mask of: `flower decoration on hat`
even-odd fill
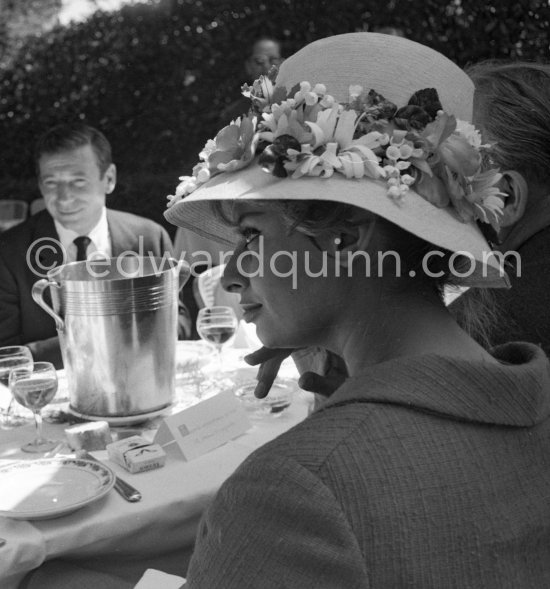
[[[243,94],[251,99],[251,109],[247,115],[237,119],[220,131],[213,140],[209,140],[200,154],[201,161],[194,167],[192,175],[182,177],[174,195],[169,197],[169,207],[218,173],[238,171],[256,160],[265,172],[283,178],[319,177],[327,179],[337,173],[349,179],[367,178],[386,182],[388,197],[399,203],[404,199],[411,188],[436,207],[452,207],[464,221],[480,221],[491,224],[497,231],[504,204],[504,195],[497,186],[501,176],[497,169],[482,170],[482,153],[488,146],[482,144],[480,133],[472,125],[443,112],[436,89],[429,88],[416,91],[406,105],[400,108],[372,89],[367,91],[360,85],[349,86],[349,102],[339,103],[327,91],[325,85],[303,82],[288,92],[274,83],[277,72],[275,66],[267,76],[262,76],[251,86],[243,85]]]

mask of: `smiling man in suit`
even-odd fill
[[[0,235],[0,346],[23,344],[31,349],[34,359],[52,361],[58,367],[63,366],[54,320],[34,302],[31,295],[32,285],[50,269],[64,263],[86,259],[95,252],[114,257],[129,251],[162,257],[165,253],[172,254],[172,244],[167,232],[155,222],[132,214],[106,209],[106,196],[112,192],[116,183],[116,168],[112,161],[110,144],[101,132],[81,123],[53,127],[39,139],[35,155],[39,187],[47,208],[32,216],[25,222]]]

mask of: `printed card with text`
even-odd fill
[[[225,391],[188,408],[176,414],[164,418],[155,437],[154,442],[166,448],[176,445],[185,460],[189,461],[208,452],[245,433],[251,426],[247,414],[232,391]]]

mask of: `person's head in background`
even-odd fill
[[[538,225],[541,220],[541,206],[545,205],[544,200],[550,201],[550,181],[548,173],[550,158],[550,65],[524,62],[485,61],[467,68],[467,72],[475,84],[474,107],[474,124],[481,130],[484,142],[491,142],[490,159],[500,167],[506,184],[503,188],[509,195],[506,200],[499,236],[502,249],[514,249],[522,243],[512,243],[509,239],[516,226],[523,225],[527,233],[541,229]],[[530,237],[522,230],[523,238]]]
[[[116,168],[112,161],[110,144],[104,135],[96,129],[82,123],[56,125],[39,138],[35,150],[35,162],[37,171],[39,188],[45,202],[46,207],[51,216],[64,227],[84,236],[99,222],[105,206],[106,195],[112,192],[116,183]]]
[[[397,36],[401,37],[405,37],[406,36],[403,30],[400,28],[392,26],[380,26],[382,27],[377,27],[372,30],[372,32]]]
[[[279,41],[270,37],[263,37],[256,40],[252,47],[252,51],[245,63],[245,70],[249,80],[253,81],[257,79],[262,75],[266,75],[274,64],[278,66],[282,62],[281,49],[281,45]]]

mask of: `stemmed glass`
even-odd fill
[[[222,358],[222,348],[234,335],[238,326],[238,320],[234,311],[231,307],[225,306],[215,306],[203,308],[199,311],[197,319],[197,332],[202,339],[215,347],[218,358],[218,367],[221,373],[223,367]]]
[[[42,433],[42,422],[41,409],[54,399],[58,386],[57,374],[52,362],[35,362],[30,367],[16,368],[11,370],[9,377],[9,386],[16,401],[31,410],[34,414],[36,429],[36,438],[22,447],[22,451],[33,453],[46,452],[53,449],[60,442],[44,439]]]
[[[2,426],[7,427],[13,427],[25,424],[27,421],[22,416],[18,416],[16,412],[16,405],[12,396],[8,391],[10,370],[19,367],[31,368],[33,361],[32,354],[27,346],[16,346],[0,347],[0,389],[5,388],[5,393],[9,395],[9,399],[7,407],[2,411]]]

